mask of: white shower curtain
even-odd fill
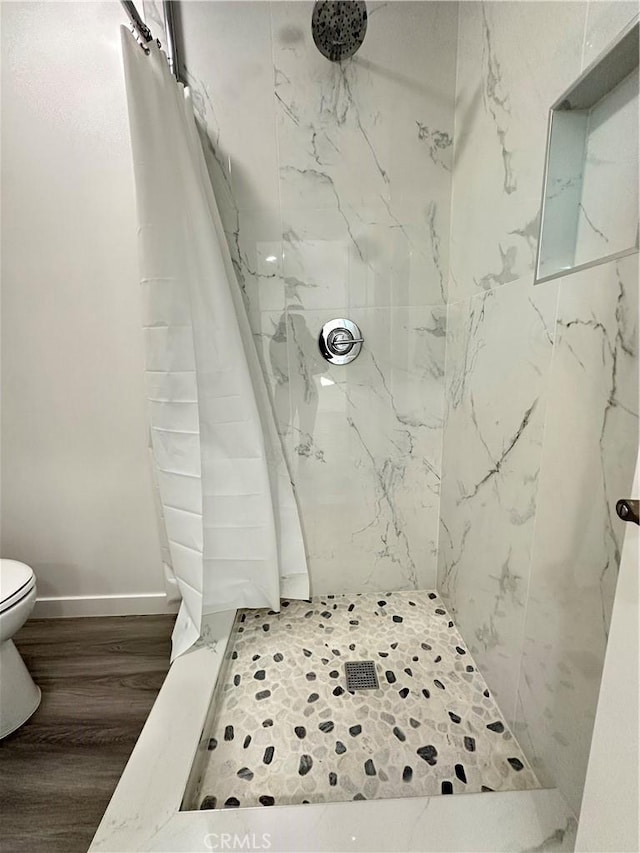
[[[188,90],[172,78],[164,54],[150,41],[148,56],[125,27],[121,29],[137,198],[141,276],[145,310],[144,327],[152,457],[168,547],[166,572],[176,583],[183,599],[173,636],[172,659],[190,647],[200,635],[202,614],[242,607],[279,607],[280,597],[308,598],[308,573],[297,507],[270,404],[200,144]]]

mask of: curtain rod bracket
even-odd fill
[[[163,9],[165,25],[166,55],[170,70],[173,76],[180,82],[180,66],[175,36],[175,26],[172,3],[168,0],[164,0]],[[132,0],[120,0],[122,6],[128,15],[133,33],[141,47],[149,54],[149,48],[145,45],[154,40],[159,49],[163,47],[159,39],[155,39],[150,29],[142,19]]]
[[[122,6],[126,12],[137,35],[147,43],[153,40],[153,36],[150,29],[142,19],[133,1],[134,0],[120,0]]]

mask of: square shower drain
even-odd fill
[[[347,689],[351,691],[361,690],[378,689],[379,684],[374,661],[345,662],[345,670]]]

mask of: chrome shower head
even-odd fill
[[[312,17],[312,32],[314,41],[320,52],[331,61],[339,61],[351,57],[363,43],[367,27],[367,15],[366,4],[361,0],[319,0],[314,5]]]

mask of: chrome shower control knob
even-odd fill
[[[327,347],[329,351],[336,355],[342,355],[349,352],[355,343],[361,343],[363,339],[357,339],[353,337],[351,332],[346,329],[339,328],[330,332],[327,341]]]
[[[324,358],[332,364],[346,364],[354,360],[359,354],[364,340],[357,325],[348,319],[341,318],[332,320],[323,325],[319,338],[319,348]]]

